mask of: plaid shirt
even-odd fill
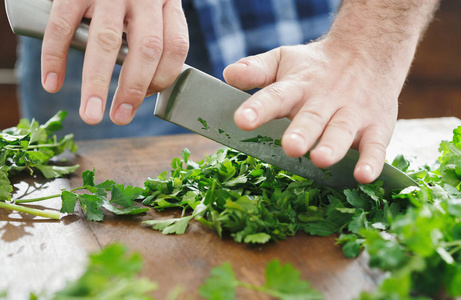
[[[291,45],[302,44],[317,38],[329,30],[334,14],[340,0],[183,0],[185,2],[192,1],[199,18],[203,36],[213,70],[214,75],[222,79],[222,72],[226,66],[244,57],[268,51],[282,45]]]

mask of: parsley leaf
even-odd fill
[[[75,209],[75,205],[76,205],[78,199],[78,195],[74,193],[67,191],[63,191],[61,195],[62,202],[62,206],[60,211],[63,213],[73,213]]]
[[[213,268],[210,273],[210,276],[200,288],[199,291],[200,295],[206,299],[213,300],[231,300],[235,299],[236,289],[240,284],[240,283],[236,278],[232,267],[229,263],[225,263],[220,266]]]
[[[84,194],[82,195],[78,195],[79,202],[88,220],[93,221],[102,221],[104,216],[102,211],[100,209],[104,202],[101,198],[96,195]]]
[[[313,300],[318,299],[323,299],[323,296],[318,292],[310,287],[309,282],[305,281],[300,278],[300,272],[291,265],[289,264],[281,265],[279,261],[275,260],[267,264],[266,273],[266,284],[263,286],[267,293],[280,299],[288,300],[301,299],[309,299]]]
[[[44,178],[55,178],[75,172],[79,167],[79,165],[69,166],[64,166],[44,165],[38,165],[34,166],[46,177]]]
[[[187,216],[189,217],[176,218],[164,220],[154,220],[144,221],[143,224],[150,226],[152,226],[152,228],[157,230],[162,231],[163,234],[184,234],[188,225],[189,222],[192,218],[192,216]]]
[[[206,121],[201,118],[196,119],[201,123],[203,127],[201,128],[204,130],[208,130],[209,128],[209,126],[208,126]]]
[[[112,186],[111,193],[111,198],[110,202],[116,204],[117,204],[123,207],[129,207],[133,205],[135,200],[143,193],[143,188],[129,186],[125,187],[121,184],[117,184]]]

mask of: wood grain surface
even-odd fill
[[[262,284],[264,280],[264,269],[268,262],[275,259],[292,264],[301,271],[302,277],[325,295],[325,299],[354,299],[361,291],[374,289],[381,276],[379,272],[370,269],[367,265],[367,257],[364,253],[358,259],[345,259],[339,246],[335,245],[335,237],[312,237],[302,233],[286,240],[261,246],[250,246],[237,243],[228,238],[220,239],[215,233],[193,221],[186,234],[179,236],[167,236],[139,224],[142,220],[171,217],[176,211],[159,213],[152,210],[145,215],[130,217],[119,217],[107,216],[103,222],[87,222],[81,212],[53,221],[0,209],[0,290],[9,289],[9,299],[26,299],[27,291],[55,290],[61,287],[66,281],[78,277],[84,269],[88,253],[114,242],[123,242],[131,250],[142,253],[145,267],[141,274],[160,284],[154,295],[158,299],[163,299],[175,286],[182,286],[186,292],[181,299],[200,299],[196,291],[208,276],[211,268],[224,262],[231,262],[239,279],[254,283]],[[166,170],[170,170],[170,162],[175,157],[180,157],[181,151],[187,147],[191,152],[191,158],[197,161],[216,151],[221,146],[197,135],[178,135],[174,136],[128,139],[121,139],[80,142],[78,155],[71,159],[81,165],[79,172],[68,178],[48,181],[38,177],[33,179],[15,178],[15,198],[26,198],[56,193],[62,188],[76,187],[82,184],[80,175],[84,170],[96,168],[96,183],[111,179],[123,184],[141,186],[148,177],[153,177]],[[405,131],[412,135],[423,134],[439,142],[438,137],[449,137],[454,126],[460,123],[457,118],[431,122],[414,120],[397,126],[395,141],[405,141]],[[408,149],[399,144],[393,144],[392,149],[405,149],[415,155],[427,151],[416,142]],[[59,198],[40,203],[41,207],[51,210],[60,210]],[[239,289],[238,299],[264,299],[259,295]]]

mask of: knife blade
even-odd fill
[[[181,73],[171,86],[158,94],[154,115],[165,120],[181,126],[226,146],[303,177],[331,187],[356,187],[357,183],[353,176],[353,170],[358,160],[359,154],[356,150],[350,149],[342,160],[329,168],[323,169],[317,168],[306,155],[299,158],[293,158],[286,156],[280,144],[281,136],[291,122],[285,118],[274,120],[252,131],[243,131],[236,126],[233,120],[233,115],[235,111],[250,95],[188,65],[184,65]],[[41,39],[44,34],[52,4],[50,0],[4,0],[10,25],[14,33]],[[416,182],[395,167],[386,163],[381,174],[378,179],[383,181],[383,188],[387,191],[394,189],[401,189],[411,186],[417,186]],[[75,33],[70,47],[84,51],[88,40],[89,23],[82,21]],[[122,64],[128,52],[127,41],[123,41],[116,63]]]

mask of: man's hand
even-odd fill
[[[132,119],[137,109],[147,95],[153,94],[166,88],[174,81],[179,74],[187,54],[189,45],[187,25],[180,0],[54,0],[48,24],[44,35],[42,51],[42,82],[45,89],[53,93],[59,91],[64,81],[67,55],[71,40],[78,25],[83,17],[91,19],[89,38],[84,60],[80,112],[81,117],[87,124],[97,124],[102,120],[112,73],[121,44],[123,31],[126,32],[129,51],[121,71],[118,87],[112,103],[110,115],[113,122],[121,125],[128,124]]]
[[[251,130],[275,118],[289,117],[292,121],[282,138],[282,147],[288,156],[299,157],[311,150],[310,158],[317,167],[326,168],[342,159],[350,147],[360,150],[360,157],[355,169],[354,176],[359,183],[370,183],[380,175],[385,160],[386,148],[389,143],[397,117],[398,98],[413,58],[417,44],[437,1],[388,1],[378,0],[360,1],[350,0],[344,2],[330,32],[324,39],[305,45],[282,47],[260,55],[245,58],[227,67],[223,74],[228,83],[240,89],[262,88],[246,101],[235,113],[234,119],[237,125],[244,130]]]
[[[246,58],[226,69],[225,78],[230,84],[243,89],[258,87],[265,87],[254,95],[235,112],[235,122],[242,129],[251,130],[275,118],[289,117],[292,121],[282,138],[282,146],[288,156],[298,157],[303,155],[318,143],[310,153],[311,160],[318,167],[325,168],[339,161],[351,146],[360,147],[361,153],[355,174],[357,180],[365,183],[373,180],[380,173],[385,157],[385,150],[390,140],[397,115],[397,98],[403,81],[371,71],[361,59],[328,45],[327,40],[319,42],[297,46],[279,48],[258,56]]]

